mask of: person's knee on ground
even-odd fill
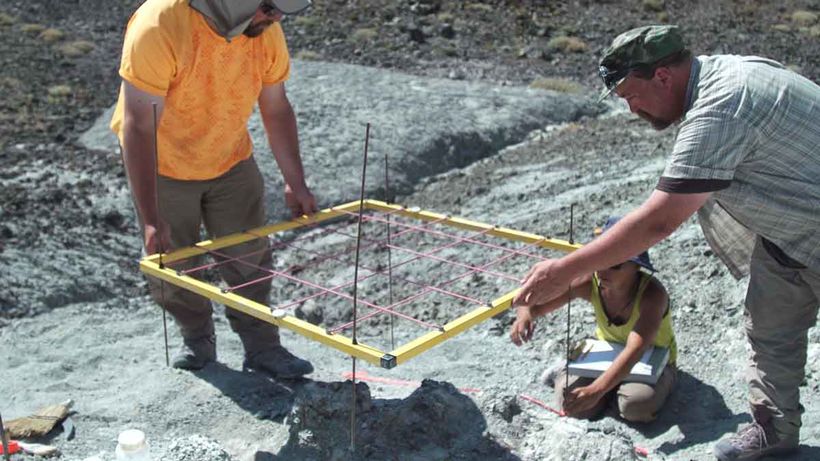
[[[655,420],[657,415],[657,408],[652,396],[629,394],[623,394],[619,392],[617,400],[618,411],[621,418],[627,421],[637,423],[647,423]]]

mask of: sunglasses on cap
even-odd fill
[[[599,67],[599,75],[607,89],[612,90],[635,68],[615,69],[611,69],[603,65]]]

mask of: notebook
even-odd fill
[[[568,366],[569,374],[584,377],[595,378],[608,369],[614,360],[624,349],[624,345],[600,340],[586,339],[575,348]],[[633,367],[628,376],[623,379],[629,382],[641,382],[651,384],[656,384],[669,359],[669,348],[653,346],[645,351],[641,358]]]

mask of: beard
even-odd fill
[[[668,120],[653,116],[643,111],[637,111],[637,115],[652,125],[652,127],[658,131],[661,131],[669,127],[673,122]]]
[[[269,21],[265,20],[257,23],[253,23],[249,24],[247,28],[243,31],[243,35],[252,38],[256,37],[262,34],[274,21]]]

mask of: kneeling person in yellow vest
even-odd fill
[[[569,298],[586,300],[593,305],[595,315],[597,339],[625,345],[624,349],[605,372],[596,378],[566,377],[563,367],[555,380],[554,386],[559,404],[568,415],[580,418],[592,418],[601,413],[611,398],[616,397],[618,411],[621,417],[631,422],[648,422],[653,420],[671,392],[677,379],[676,363],[677,353],[675,337],[672,325],[669,299],[665,289],[659,280],[641,269],[654,272],[648,253],[645,252],[622,263],[575,280],[569,290],[546,304],[517,307],[517,318],[512,327],[511,339],[518,346],[532,338],[535,325],[534,319],[563,307]],[[646,350],[653,346],[669,348],[669,360],[655,385],[638,382],[623,382]],[[617,222],[619,218],[610,218],[604,227],[604,232]]]

